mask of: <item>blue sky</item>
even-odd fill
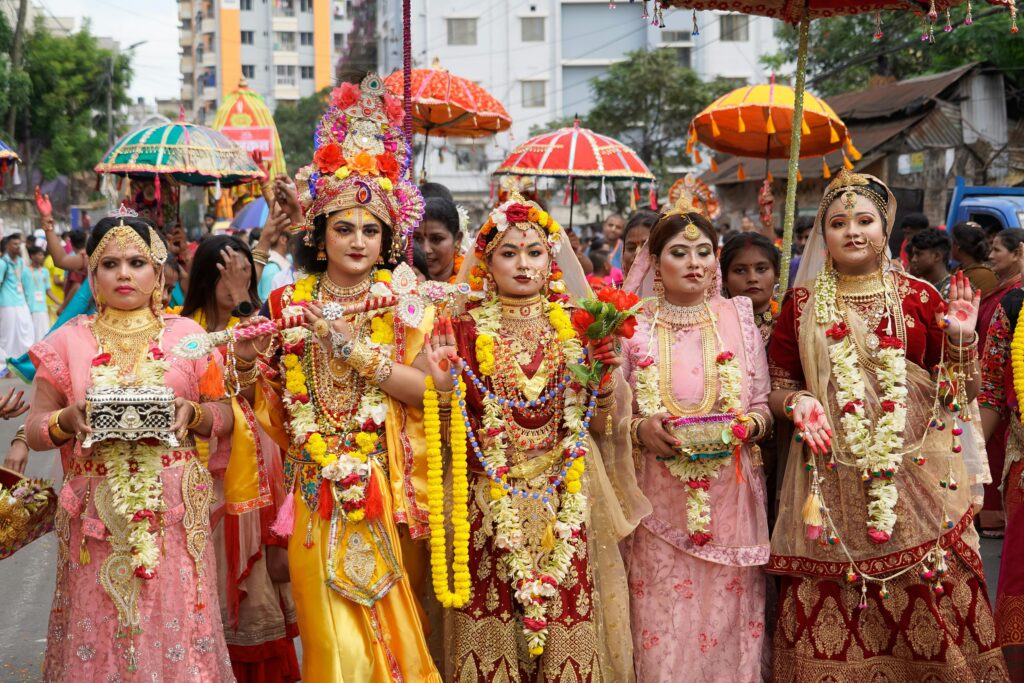
[[[141,40],[148,41],[134,50],[134,77],[130,92],[132,98],[145,97],[149,102],[156,98],[178,98],[180,90],[178,51],[177,4],[174,0],[34,0],[57,17],[73,16],[80,22],[85,18],[91,19],[92,33],[98,36],[108,36],[118,41],[124,47]]]

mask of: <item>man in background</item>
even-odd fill
[[[941,230],[926,229],[918,232],[914,235],[908,246],[909,268],[911,275],[929,282],[937,289],[944,299],[948,299],[951,276],[948,266],[951,248],[951,244],[946,232]]]
[[[8,357],[18,357],[25,353],[35,340],[31,316],[26,299],[24,283],[24,271],[26,267],[21,255],[23,241],[20,233],[10,233],[0,244],[0,310],[0,378],[9,374],[5,364]]]
[[[602,225],[602,234],[606,243],[609,248],[609,255],[612,266],[621,269],[622,247],[621,237],[625,224],[623,217],[617,213],[613,213],[606,217]]]

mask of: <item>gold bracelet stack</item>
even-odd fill
[[[968,376],[973,375],[979,372],[978,363],[978,337],[976,333],[973,339],[970,343],[963,345],[954,344],[947,336],[945,341],[946,345],[946,350],[950,363],[959,366],[962,371]]]
[[[747,414],[747,417],[754,423],[754,428],[748,440],[751,442],[761,441],[770,434],[771,428],[768,417],[757,411],[754,411]]]
[[[186,426],[186,430],[193,431],[202,423],[205,417],[204,410],[201,404],[193,401],[187,401],[193,410],[193,416],[190,422]]]
[[[814,395],[808,391],[804,390],[797,391],[794,391],[787,395],[784,402],[784,414],[791,419],[795,408],[796,402],[803,398],[814,398]]]
[[[11,441],[11,445],[18,441],[25,443],[26,447],[28,446],[25,429],[25,425],[23,423],[17,430],[14,437]]]
[[[55,442],[65,442],[75,438],[75,434],[63,430],[59,423],[59,418],[63,411],[63,409],[52,412],[49,418],[48,425],[50,435]]]
[[[266,251],[257,249],[253,249],[251,253],[253,261],[258,264],[263,265],[267,265],[269,258],[269,253]]]
[[[630,426],[630,436],[634,450],[642,446],[642,441],[639,436],[638,430],[646,418],[640,417],[635,417],[631,419]]]
[[[348,364],[365,380],[379,386],[389,378],[393,369],[393,362],[381,353],[361,342],[353,343],[347,359]]]

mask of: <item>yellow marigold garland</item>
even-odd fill
[[[444,521],[444,499],[443,460],[441,446],[441,428],[438,397],[432,377],[427,375],[424,396],[424,413],[428,471],[427,476],[432,578],[436,596],[444,607],[460,608],[468,603],[471,583],[468,567],[469,558],[468,551],[470,528],[468,517],[468,471],[465,427],[461,419],[451,420],[450,441],[452,453],[452,504],[454,592],[449,589],[448,577],[446,531]],[[465,392],[464,382],[459,378],[460,391]]]
[[[571,323],[571,319],[559,302],[550,302],[549,305],[548,317],[551,324],[556,331],[559,341],[566,341],[576,336],[576,333]]]
[[[1015,327],[1010,350],[1013,378],[1013,385],[1019,407],[1024,400],[1024,332],[1021,331],[1023,326],[1020,319]],[[1018,417],[1024,425],[1024,417],[1023,412],[1018,406]]]

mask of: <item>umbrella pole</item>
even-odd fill
[[[569,225],[569,229],[572,230],[573,228],[573,214],[575,195],[575,178],[571,176],[570,181],[570,206]]]
[[[779,292],[777,296],[780,302],[788,288],[793,234],[793,226],[796,210],[798,165],[799,161],[802,130],[803,104],[805,87],[810,21],[808,9],[808,0],[804,0],[803,13],[799,27],[799,44],[795,91],[795,98],[791,136],[790,156],[788,163],[787,189],[784,219],[784,230]]]
[[[421,183],[425,181],[425,171],[427,159],[429,139],[429,128],[427,128],[424,137],[424,144],[422,161],[421,168],[421,174],[420,181]]]

